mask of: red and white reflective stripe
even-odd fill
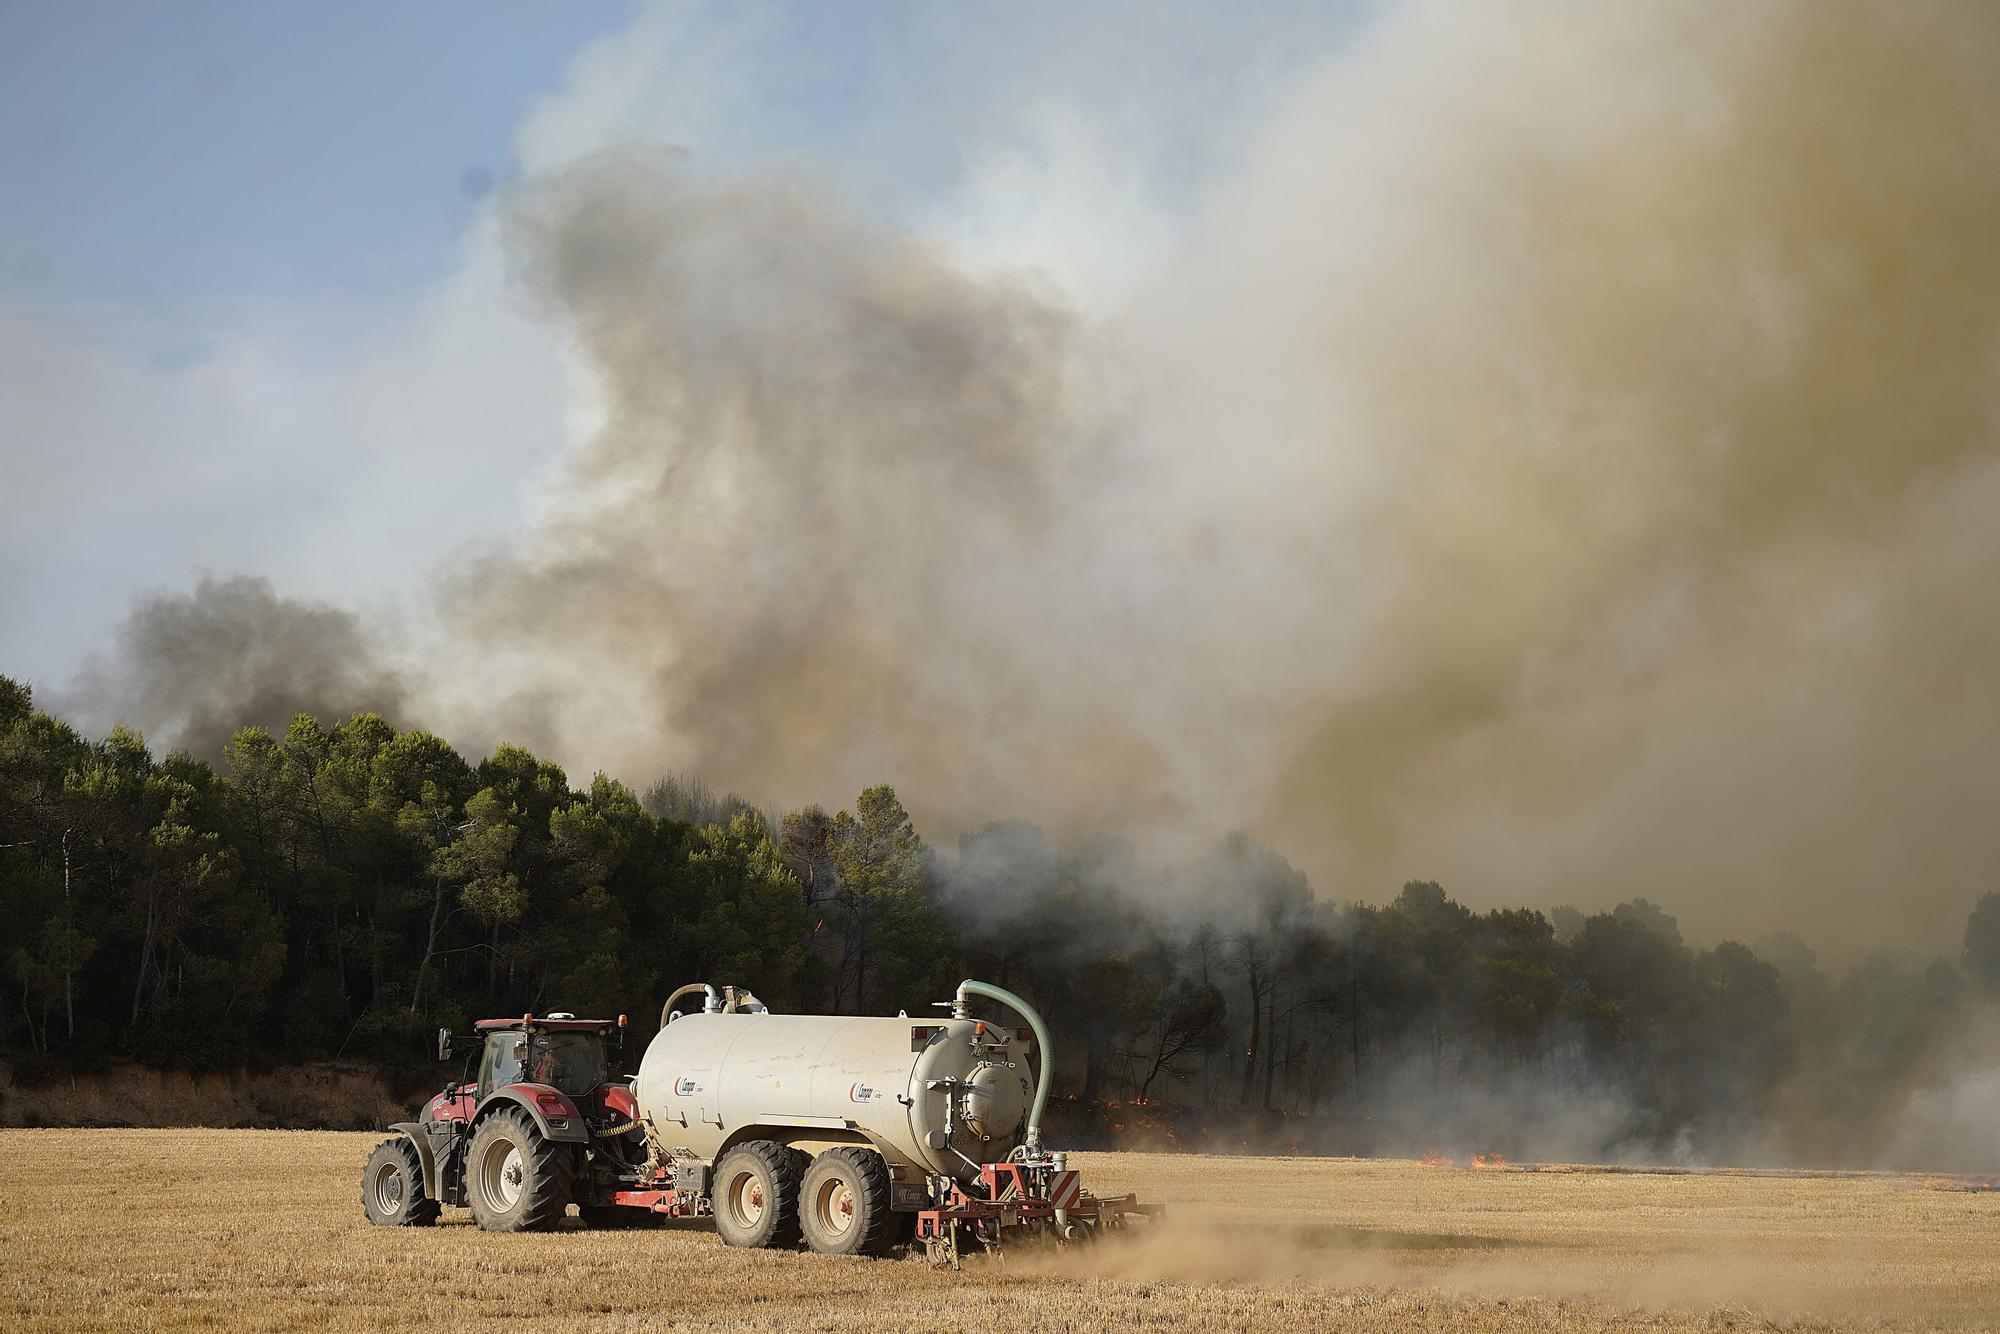
[[[1080,1195],[1080,1171],[1063,1171],[1052,1175],[1049,1200],[1053,1206],[1059,1208],[1067,1208],[1075,1205]]]

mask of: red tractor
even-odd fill
[[[368,1159],[361,1182],[364,1213],[377,1226],[430,1226],[444,1205],[469,1206],[477,1226],[488,1231],[534,1231],[554,1228],[574,1201],[588,1226],[628,1226],[655,1220],[655,1213],[608,1202],[610,1194],[644,1169],[646,1154],[629,1081],[613,1074],[609,1058],[622,1050],[626,1020],[592,1020],[556,1012],[544,1017],[478,1021],[471,1037],[439,1031],[439,1060],[475,1047],[481,1052],[476,1078],[450,1083],[424,1106],[420,1121],[397,1123]]]

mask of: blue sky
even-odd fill
[[[205,2],[168,4],[12,4],[0,22],[0,178],[13,182],[0,221],[5,290],[29,300],[97,299],[158,307],[231,295],[327,291],[387,297],[428,281],[445,262],[483,189],[510,168],[515,127],[531,102],[560,89],[567,63],[585,42],[630,22],[631,4],[550,4],[508,0],[407,5],[279,5]]]

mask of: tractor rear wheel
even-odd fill
[[[743,1143],[725,1153],[717,1163],[712,1185],[712,1206],[719,1234],[731,1246],[781,1249],[795,1246],[800,1238],[799,1213],[800,1167],[794,1150],[773,1141],[759,1140]]]
[[[801,1188],[801,1222],[806,1241],[815,1253],[845,1255],[884,1255],[893,1242],[895,1221],[891,1209],[891,1178],[882,1154],[868,1148],[840,1147],[821,1152],[806,1173]]]
[[[473,1133],[466,1160],[466,1192],[475,1223],[483,1230],[507,1232],[552,1230],[564,1216],[571,1197],[574,1159],[570,1146],[554,1143],[543,1137],[526,1112],[517,1108],[504,1108],[483,1119]]]
[[[372,1224],[385,1227],[421,1227],[435,1225],[440,1213],[440,1203],[426,1195],[421,1163],[417,1151],[406,1136],[398,1135],[384,1141],[370,1154],[362,1178],[362,1200],[365,1215]]]

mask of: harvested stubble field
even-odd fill
[[[357,1173],[376,1136],[317,1132],[165,1130],[0,1131],[0,1328],[307,1326],[464,1328],[518,1321],[544,1329],[860,1330],[913,1329],[1565,1329],[1920,1328],[2000,1326],[2000,1194],[1935,1190],[1910,1177],[1746,1174],[1664,1175],[1562,1168],[1469,1170],[1393,1161],[1077,1154],[1097,1189],[1137,1190],[1175,1210],[1153,1233],[1079,1253],[969,1262],[964,1273],[933,1271],[920,1260],[862,1261],[725,1249],[705,1224],[650,1231],[510,1236],[480,1234],[458,1210],[431,1231],[378,1231],[361,1220]]]

